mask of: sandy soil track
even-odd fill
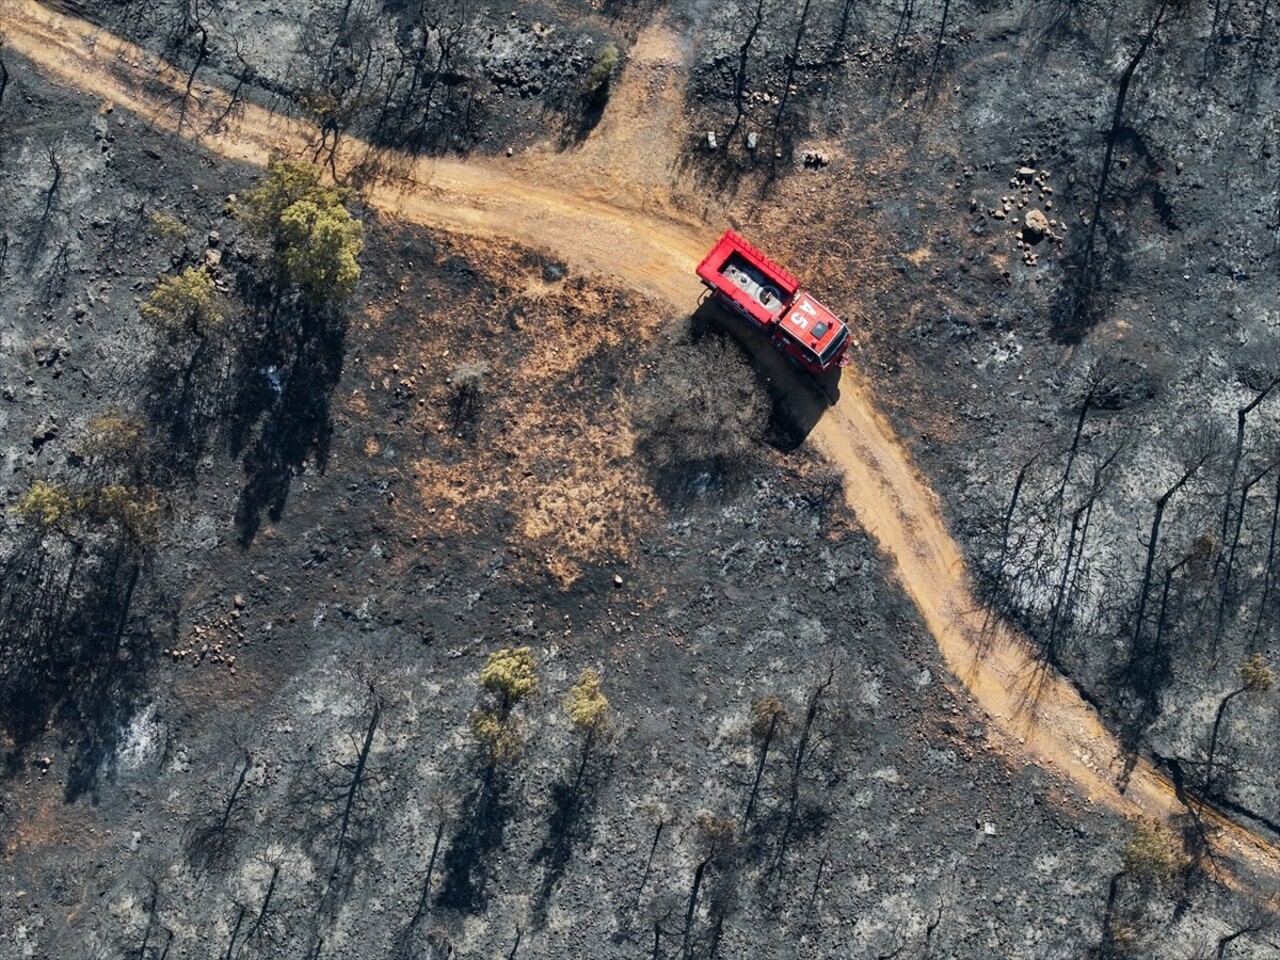
[[[1162,818],[1187,811],[1168,779],[1141,759],[1120,787],[1126,757],[1093,710],[1067,682],[1041,667],[1025,641],[1002,628],[987,629],[975,602],[961,552],[946,530],[936,496],[912,463],[909,453],[874,403],[868,383],[851,367],[842,379],[840,400],[817,423],[810,440],[844,474],[846,498],[860,521],[894,563],[903,588],[913,600],[953,674],[967,690],[975,707],[991,718],[990,746],[1010,759],[1031,761],[1073,783],[1086,799],[1125,814]],[[390,216],[466,233],[511,238],[559,257],[578,269],[622,276],[639,291],[671,305],[674,312],[691,310],[701,291],[692,269],[719,230],[680,212],[662,190],[628,190],[626,172],[608,165],[621,152],[592,141],[573,154],[537,153],[500,161],[400,160],[397,180],[369,188],[366,201]],[[316,141],[314,129],[249,104],[218,134],[206,132],[211,119],[221,114],[227,95],[208,91],[190,106],[180,131],[174,99],[187,79],[148,53],[79,20],[50,11],[31,0],[0,0],[0,24],[10,49],[29,58],[52,79],[142,115],[157,127],[195,139],[214,154],[260,166],[275,152],[301,152]],[[1222,880],[1237,886],[1249,873],[1280,880],[1280,849],[1211,809],[1200,810],[1211,825]],[[671,50],[655,27],[635,48],[659,58]],[[625,75],[609,111],[627,111],[630,93]],[[607,114],[594,137],[625,136]],[[348,139],[342,152],[358,158],[365,146]],[[643,71],[650,62],[634,55],[629,71]]]

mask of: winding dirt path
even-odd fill
[[[562,258],[581,270],[619,275],[648,296],[687,312],[702,293],[692,269],[719,231],[680,209],[660,181],[675,160],[663,116],[678,108],[679,70],[662,70],[678,47],[677,38],[655,27],[641,36],[604,121],[582,149],[571,154],[543,151],[495,161],[410,160],[403,158],[395,182],[371,187],[365,200],[390,216],[465,233],[512,238]],[[1170,781],[1144,760],[1138,760],[1121,789],[1125,757],[1096,714],[1062,678],[1042,668],[1025,641],[1004,628],[984,629],[960,550],[945,527],[936,497],[873,400],[870,387],[857,370],[849,367],[842,380],[840,401],[819,420],[810,437],[825,457],[843,471],[848,504],[885,554],[894,560],[901,585],[915,604],[951,670],[968,691],[976,708],[991,717],[989,745],[1013,761],[1030,760],[1074,783],[1085,799],[1129,816],[1167,817],[1186,812]],[[146,117],[155,127],[184,135],[225,158],[263,166],[272,152],[303,152],[317,137],[313,128],[249,104],[216,136],[204,131],[227,103],[227,94],[199,85],[180,132],[173,98],[185,88],[187,78],[152,55],[106,32],[26,0],[0,0],[0,24],[10,49],[29,58],[51,78]],[[1209,808],[1199,810],[1211,825],[1219,878],[1233,886],[1252,886],[1249,875],[1280,881],[1280,849]],[[618,140],[636,136],[646,152],[643,190],[620,159],[636,157],[635,149],[619,150]],[[358,155],[365,146],[347,139],[344,155]]]

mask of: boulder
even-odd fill
[[[1033,244],[1051,233],[1051,226],[1049,220],[1041,210],[1033,208],[1027,211],[1024,218],[1024,227],[1023,231],[1024,239]]]

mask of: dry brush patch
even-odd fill
[[[398,285],[399,301],[420,307],[409,319],[395,304],[373,303],[369,311],[370,339],[380,347],[389,341],[397,352],[366,359],[365,366],[388,374],[373,385],[400,394],[409,411],[403,419],[405,464],[414,496],[397,505],[407,528],[422,535],[467,535],[492,526],[495,516],[505,514],[506,536],[530,573],[542,569],[564,587],[578,580],[585,565],[625,558],[638,533],[655,517],[656,498],[632,456],[635,444],[623,390],[631,357],[645,349],[654,309],[617,283],[595,278],[546,279],[557,273],[509,246],[491,241],[450,242],[458,285],[444,285],[407,272]],[[355,420],[367,418],[368,396],[353,395],[346,410]],[[367,455],[376,456],[383,444],[375,435],[387,425],[369,424],[373,435],[364,442]]]

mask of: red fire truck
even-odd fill
[[[727,230],[697,268],[697,275],[718,301],[770,335],[772,345],[814,375],[821,375],[834,367],[847,365],[848,328],[845,323],[808,293],[800,289],[800,283],[795,277],[735,232]]]

